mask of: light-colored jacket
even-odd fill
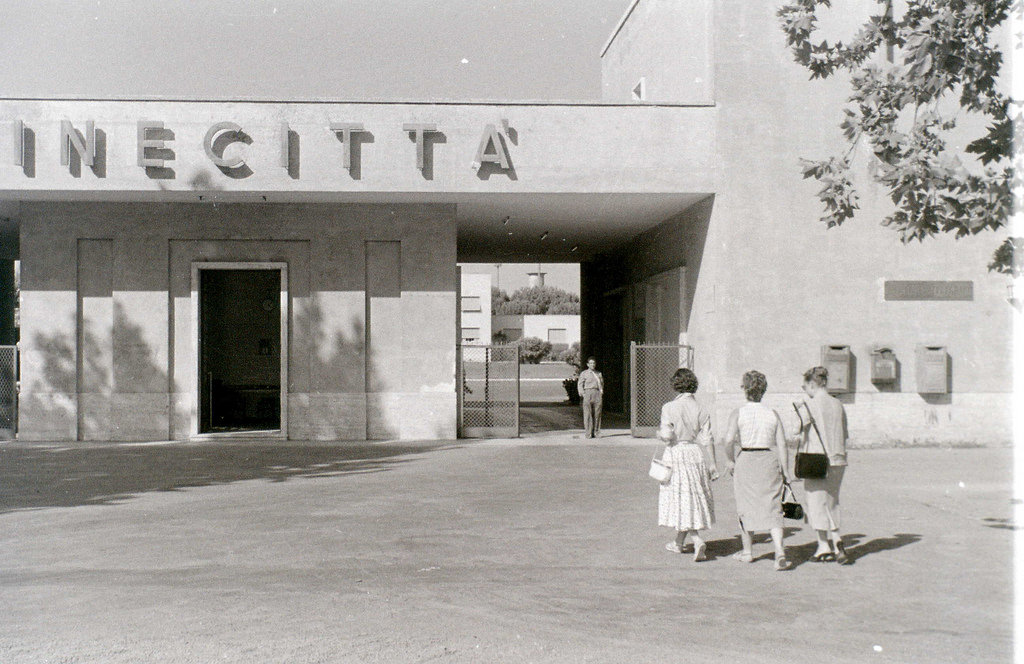
[[[847,466],[846,444],[848,440],[847,418],[843,404],[836,398],[826,393],[821,393],[817,397],[809,398],[805,400],[809,410],[817,425],[830,465],[837,466]],[[804,430],[804,440],[801,450],[813,453],[821,451],[818,445],[818,436],[814,432],[814,427],[807,426]]]
[[[585,369],[580,374],[578,381],[578,391],[581,397],[586,389],[598,389],[603,393],[603,377],[601,372]]]

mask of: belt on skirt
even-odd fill
[[[771,448],[749,448],[741,447],[741,451],[746,452],[762,452],[771,451]]]

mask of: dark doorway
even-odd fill
[[[200,269],[199,276],[200,433],[239,431],[266,431],[281,429],[281,272],[276,269]]]

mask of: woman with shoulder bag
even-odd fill
[[[839,529],[840,525],[839,495],[841,485],[847,464],[846,447],[848,436],[846,413],[842,403],[827,392],[828,370],[819,366],[808,370],[803,375],[803,389],[809,398],[805,402],[810,418],[802,427],[802,449],[817,450],[819,441],[828,458],[828,469],[824,478],[803,478],[807,518],[810,524],[817,532],[817,549],[811,561],[822,562],[834,560],[840,564],[849,564],[853,561],[844,547]]]
[[[788,464],[784,430],[780,418],[775,410],[760,403],[767,388],[765,376],[759,371],[748,371],[743,375],[742,386],[748,402],[731,413],[726,435],[726,454],[732,463],[733,480],[742,549],[733,556],[742,562],[753,562],[752,533],[758,531],[769,531],[775,547],[775,569],[781,571],[790,569],[792,565],[785,555],[782,502]]]
[[[680,368],[672,376],[672,386],[680,395],[662,407],[659,438],[667,444],[661,460],[673,468],[669,480],[661,485],[659,492],[658,524],[676,529],[676,539],[665,546],[670,552],[682,553],[687,534],[691,535],[694,545],[694,562],[706,561],[706,544],[698,532],[714,525],[714,506],[711,481],[718,478],[710,416],[697,402],[694,396],[698,383],[695,373],[686,368]]]

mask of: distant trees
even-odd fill
[[[555,287],[547,286],[521,287],[509,295],[499,288],[492,287],[492,315],[568,314],[573,315],[579,315],[579,295]]]

